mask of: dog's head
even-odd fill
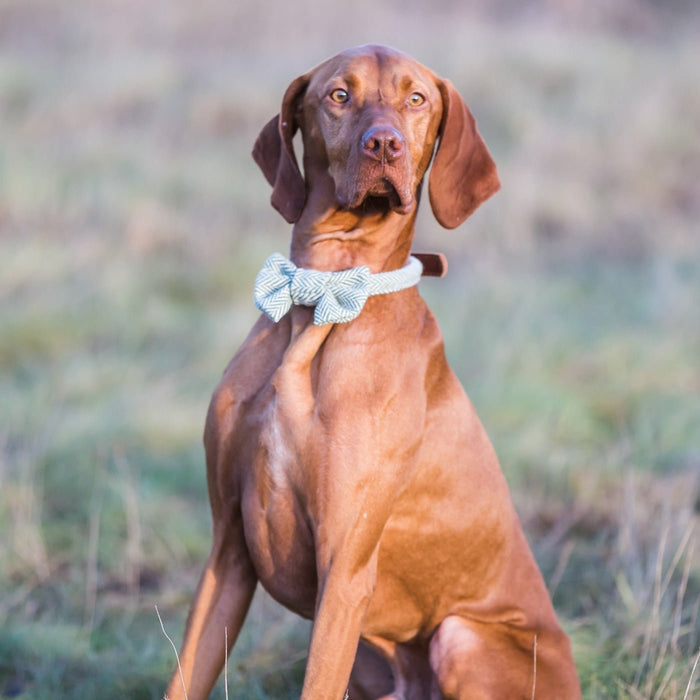
[[[315,172],[328,173],[333,180],[338,209],[384,211],[407,215],[415,212],[421,182],[435,151],[429,185],[430,202],[437,221],[448,229],[459,225],[500,186],[494,163],[476,127],[475,119],[454,87],[406,55],[384,46],[369,45],[347,50],[294,80],[286,90],[280,112],[262,129],[252,154],[273,188],[272,204],[290,224],[298,220],[307,200],[307,187]],[[292,143],[297,128],[303,132],[306,182],[299,168]]]

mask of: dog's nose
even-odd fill
[[[369,157],[378,161],[385,162],[392,162],[398,158],[403,154],[404,146],[404,140],[399,131],[389,126],[375,126],[370,128],[363,134],[361,142],[363,152]]]

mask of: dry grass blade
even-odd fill
[[[634,686],[638,688],[651,654],[653,644],[655,640],[655,632],[658,632],[660,619],[660,610],[662,595],[662,587],[663,559],[669,534],[670,527],[668,522],[662,532],[659,548],[657,553],[653,586],[653,602],[651,611],[645,633],[643,645],[643,650],[634,681]],[[651,684],[653,679],[650,674],[646,683]],[[651,689],[647,689],[648,696]]]
[[[176,646],[171,638],[167,633],[165,629],[164,624],[160,615],[157,605],[154,605],[155,609],[163,634],[172,646],[177,662],[177,666],[183,689],[183,692],[185,696],[185,700],[188,700],[187,690],[181,666],[178,652]]]
[[[688,697],[692,688],[693,682],[694,677],[697,666],[700,659],[700,650],[699,650],[695,657],[694,664],[693,664],[688,682],[683,699],[683,700],[687,700]]]
[[[687,552],[682,575],[678,588],[676,598],[676,606],[674,612],[674,623],[671,641],[672,647],[674,651],[678,652],[678,640],[680,635],[683,610],[683,604],[688,584],[693,557],[694,541],[694,537]]]
[[[105,478],[106,471],[104,457],[98,457],[98,469],[91,499],[89,513],[88,543],[87,548],[85,582],[84,626],[88,634],[91,634],[94,624],[97,596],[98,574],[98,550],[100,534],[100,522],[104,498]]]
[[[676,550],[672,561],[668,568],[668,570],[661,586],[660,594],[662,597],[665,593],[671,580],[672,576],[686,549],[690,543],[690,549],[692,550],[693,539],[691,539],[694,533],[695,523],[691,521],[686,528],[680,543]]]
[[[569,561],[573,552],[575,545],[575,541],[569,538],[561,549],[555,570],[550,578],[549,587],[550,596],[553,596],[557,589],[562,579]]]
[[[135,479],[123,450],[116,448],[113,452],[113,460],[121,481],[120,486],[126,526],[125,559],[125,577],[130,597],[133,601],[138,597],[140,585],[142,552],[141,543],[142,539],[141,524],[138,490],[138,478]]]
[[[656,692],[653,697],[653,700],[661,700],[664,696],[663,694],[674,673],[676,666],[675,662],[673,660],[669,665],[664,675],[659,684]],[[660,654],[659,658],[660,660],[663,658]]]

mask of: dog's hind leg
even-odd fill
[[[187,696],[189,700],[202,700],[207,697],[222,670],[225,658],[224,650],[227,639],[226,655],[233,646],[247,613],[257,582],[243,539],[242,528],[230,528],[223,537],[215,537],[213,548],[203,572],[189,613],[180,660],[180,669],[176,668],[166,691],[167,700],[179,700]]]

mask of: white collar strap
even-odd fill
[[[337,272],[327,272],[311,269],[299,268],[282,255],[275,253],[269,257],[256,277],[254,295],[256,307],[277,323],[288,311],[292,305],[315,306],[314,324],[344,323],[352,320],[360,314],[368,297],[400,291],[416,285],[419,281],[423,270],[423,264],[412,255],[405,267],[392,271],[372,274],[367,266],[361,266]]]

